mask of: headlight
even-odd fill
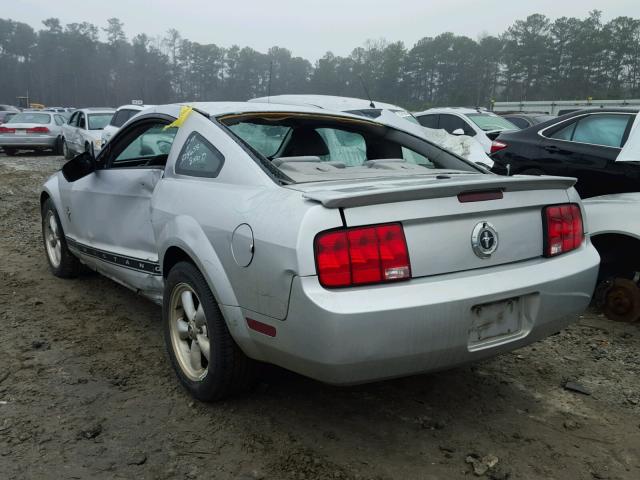
[[[96,147],[100,148],[102,144],[102,140],[101,139],[97,139],[93,141],[95,142],[94,143],[95,147]]]

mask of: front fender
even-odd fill
[[[51,199],[57,212],[64,232],[69,233],[70,228],[69,219],[64,210],[64,204],[60,188],[60,172],[56,172],[47,179],[41,188],[40,201],[41,207],[44,202],[44,198],[47,197]]]
[[[167,250],[172,247],[178,247],[189,255],[204,276],[218,303],[228,306],[238,306],[238,301],[229,279],[219,258],[209,240],[200,226],[192,217],[182,215],[173,218],[165,223],[156,234],[156,238],[159,249],[159,258],[160,266],[164,265],[164,260]]]

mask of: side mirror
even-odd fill
[[[463,129],[461,128],[457,128],[451,133],[454,135],[460,136],[465,134]]]
[[[96,170],[96,162],[93,156],[89,152],[84,152],[66,163],[62,168],[62,172],[65,179],[69,182],[73,182],[82,178],[88,175]]]

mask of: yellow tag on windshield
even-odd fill
[[[174,127],[177,128],[181,126],[186,120],[192,112],[194,108],[191,106],[182,106],[178,117],[175,121],[168,125],[163,128],[163,130]]]

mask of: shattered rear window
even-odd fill
[[[395,176],[432,175],[434,170],[446,170],[479,173],[479,169],[465,160],[422,138],[389,126],[370,121],[330,115],[272,112],[240,114],[219,118],[220,122],[228,127],[232,134],[258,154],[260,163],[283,173],[289,181],[302,182],[349,178],[370,178]]]

